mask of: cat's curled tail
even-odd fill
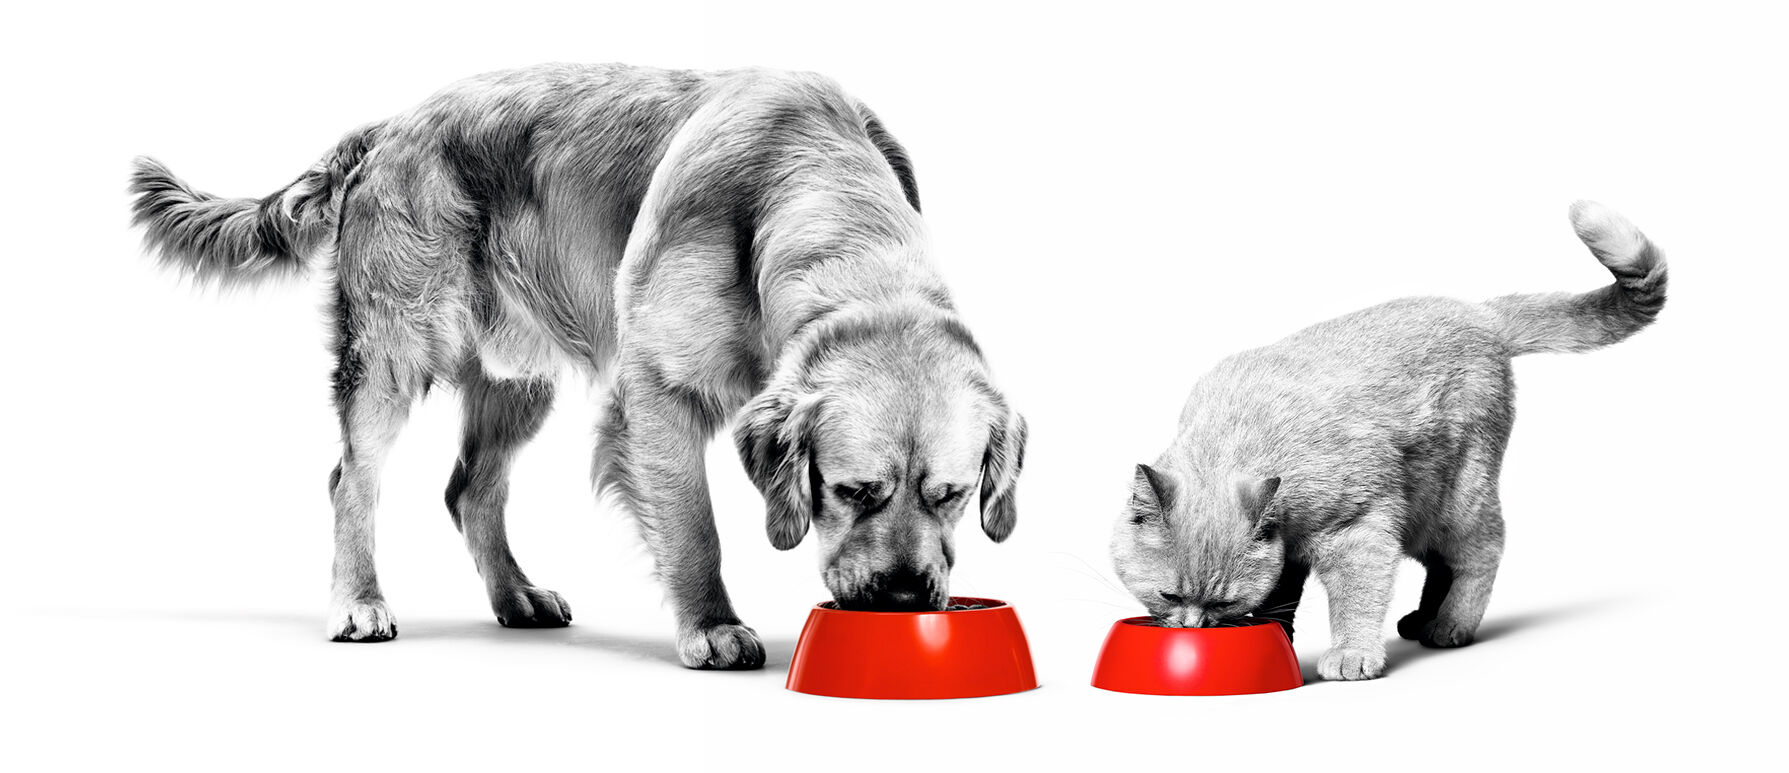
[[[1578,201],[1570,208],[1570,217],[1578,236],[1615,278],[1615,283],[1589,292],[1511,295],[1493,299],[1485,304],[1500,317],[1501,327],[1513,355],[1541,352],[1587,351],[1620,342],[1654,322],[1666,301],[1667,267],[1663,252],[1623,216],[1595,202]]]
[[[129,186],[133,199],[133,224],[145,227],[145,243],[163,263],[204,282],[228,285],[243,284],[299,274],[319,248],[332,242],[342,200],[353,174],[374,146],[380,127],[375,124],[348,134],[307,172],[282,189],[262,199],[222,198],[194,190],[159,162],[147,157],[136,158]]]

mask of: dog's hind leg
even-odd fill
[[[554,383],[546,378],[502,380],[489,377],[477,359],[470,360],[461,373],[463,428],[459,457],[446,492],[446,503],[456,527],[461,531],[487,589],[492,609],[501,625],[520,628],[563,627],[572,619],[569,604],[557,593],[532,585],[512,556],[506,532],[505,515],[510,467],[516,452],[538,432],[553,405]]]
[[[326,631],[332,641],[375,642],[390,640],[397,635],[397,626],[380,590],[374,563],[374,515],[379,495],[379,474],[388,451],[405,421],[417,390],[408,389],[389,362],[366,362],[360,353],[344,347],[337,369],[338,407],[343,429],[343,455],[331,477],[330,486],[335,512],[335,547],[332,575],[332,604]]]

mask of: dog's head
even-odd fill
[[[1010,535],[1016,520],[1014,484],[1022,463],[1028,427],[991,385],[978,350],[954,319],[860,321],[823,331],[782,364],[769,386],[742,409],[734,434],[745,467],[766,499],[768,537],[777,549],[793,549],[811,529],[817,536],[822,575],[834,599],[843,609],[934,610],[947,605],[955,525],[977,499],[981,529],[996,543]]]

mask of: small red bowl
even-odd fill
[[[1298,659],[1280,624],[1267,620],[1231,627],[1205,628],[1162,628],[1149,617],[1133,617],[1115,623],[1104,644],[1092,680],[1093,687],[1120,692],[1157,695],[1236,695],[1281,691],[1303,686]]]
[[[982,605],[984,609],[914,612],[880,612],[840,610],[831,602],[819,604],[810,613],[797,644],[786,686],[792,691],[822,696],[880,699],[937,699],[993,696],[1031,690],[1038,686],[1024,631],[1013,608],[999,600],[953,596],[950,605]]]

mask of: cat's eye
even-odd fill
[[[1162,591],[1157,594],[1165,601],[1171,604],[1181,604],[1185,602],[1185,597],[1181,595],[1172,593],[1166,591]]]

